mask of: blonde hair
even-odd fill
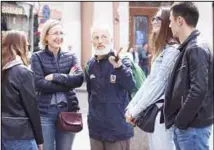
[[[47,44],[48,46],[47,40],[46,42],[46,37],[48,33],[48,31],[52,28],[57,25],[62,25],[60,22],[60,21],[52,19],[50,19],[44,23],[42,29],[40,37],[40,45],[43,50],[46,46]]]

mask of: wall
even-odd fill
[[[93,21],[93,25],[96,24],[101,24],[101,25],[103,24],[108,26],[112,35],[113,35],[113,6],[112,2],[94,2],[94,6]],[[91,56],[95,55],[94,54],[94,52],[92,49],[92,54]]]
[[[94,2],[81,2],[81,49],[82,47],[81,54],[81,64],[84,69],[86,65],[89,60],[90,60],[92,52],[91,34],[91,28],[93,20],[93,10]]]
[[[119,42],[121,47],[127,47],[129,44],[129,2],[119,2],[119,6],[118,10],[120,23],[120,42]]]
[[[195,3],[197,6],[199,10],[199,15],[200,13],[199,20],[197,25],[197,29],[199,29],[202,35],[205,39],[210,45],[213,49],[213,17],[212,2],[195,2]]]
[[[80,2],[64,2],[63,4],[62,15],[62,23],[64,28],[65,36],[63,49],[68,49],[68,46],[70,46],[73,48],[70,50],[76,54],[79,61],[80,63],[81,61],[81,19],[80,6]]]

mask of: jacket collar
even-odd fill
[[[48,48],[48,46],[45,47],[45,52],[49,55],[54,57],[53,51],[52,53]],[[58,54],[57,55],[57,56],[61,55],[62,52],[60,47]]]
[[[178,48],[178,50],[182,51],[184,48],[185,47],[186,47],[189,42],[193,39],[197,37],[199,34],[200,36],[200,32],[198,30],[194,30],[187,38]]]
[[[7,63],[2,69],[2,70],[6,70],[13,67],[14,66],[21,64],[23,64],[23,63],[20,56],[16,55],[16,58],[13,60]]]

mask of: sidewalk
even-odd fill
[[[86,82],[84,81],[81,87],[77,88],[76,87],[76,91],[82,92],[86,92],[87,88],[86,87]]]
[[[87,122],[87,118],[86,115],[83,119],[83,130],[80,132],[76,134],[73,145],[72,150],[90,150],[90,143],[89,138],[88,127]]]

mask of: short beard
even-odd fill
[[[95,53],[95,55],[101,56],[102,55],[107,55],[111,50],[111,45],[109,44],[110,45],[105,45],[105,48],[101,50],[97,49],[94,49]]]

